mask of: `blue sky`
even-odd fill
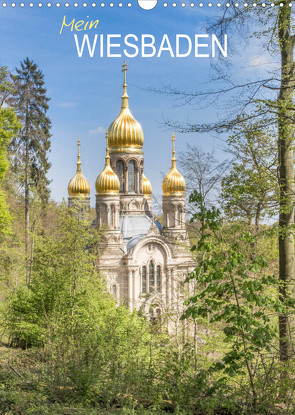
[[[8,66],[11,71],[27,56],[35,61],[44,73],[48,95],[51,99],[49,115],[52,121],[52,147],[50,155],[52,166],[49,174],[53,200],[60,201],[67,196],[67,186],[75,171],[77,145],[77,138],[81,138],[82,169],[91,184],[92,205],[94,205],[95,190],[94,185],[97,176],[104,166],[105,144],[105,130],[117,116],[120,110],[122,87],[122,75],[121,68],[124,58],[78,58],[72,33],[65,29],[61,36],[59,33],[64,14],[70,20],[100,19],[99,25],[93,33],[110,33],[135,34],[150,33],[160,39],[166,32],[172,40],[176,33],[185,33],[192,37],[196,33],[205,33],[204,26],[206,20],[218,14],[218,9],[181,7],[171,8],[157,7],[151,11],[141,10],[133,1],[133,6],[119,8],[116,2],[114,7],[72,7],[31,8],[9,7],[1,9],[0,48],[0,64]],[[145,137],[144,150],[146,176],[150,179],[155,196],[161,194],[161,172],[168,172],[170,167],[171,149],[171,132],[163,124],[163,118],[182,121],[214,121],[219,115],[219,110],[213,107],[198,111],[192,106],[180,106],[174,98],[149,92],[148,88],[159,88],[162,84],[172,86],[177,89],[194,90],[203,87],[211,72],[209,59],[183,58],[171,58],[168,53],[164,54],[159,58],[140,58],[127,59],[128,67],[127,79],[130,108],[134,116],[142,125]],[[257,63],[265,65],[258,70],[263,71],[268,64],[267,57],[252,41],[241,54],[237,54],[233,60],[234,68],[240,68],[239,76],[251,77],[257,75]],[[208,135],[182,134],[176,133],[176,148],[177,152],[185,149],[185,143],[198,144],[206,151],[215,148],[218,157],[225,157],[220,148],[220,140]]]

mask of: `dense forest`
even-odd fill
[[[220,161],[196,145],[189,145],[181,155],[179,165],[185,177],[189,193],[187,227],[196,268],[186,279],[182,288],[184,299],[178,310],[153,321],[139,311],[130,312],[125,306],[119,306],[107,290],[104,278],[97,269],[98,248],[105,232],[92,226],[95,213],[92,209],[82,215],[65,204],[58,204],[50,199],[50,183],[48,179],[51,121],[48,116],[49,105],[44,74],[35,62],[26,57],[12,73],[4,66],[0,68],[0,324],[1,329],[0,370],[0,413],[13,415],[92,414],[173,414],[186,415],[233,414],[295,414],[294,301],[294,86],[294,72],[291,9],[286,1],[276,7],[259,6],[264,14],[254,14],[253,8],[238,9],[233,3],[229,13],[210,27],[223,33],[247,27],[253,19],[264,25],[266,32],[254,32],[258,39],[265,39],[281,60],[280,73],[267,79],[220,88],[207,93],[178,91],[167,88],[159,92],[182,97],[187,101],[226,98],[233,90],[240,97],[232,102],[233,112],[218,123],[183,125],[178,120],[166,122],[178,131],[211,132],[226,133],[227,160]],[[262,98],[259,94],[264,86],[275,95]],[[219,66],[217,70],[224,83],[226,78]],[[193,283],[194,292],[186,288]]]

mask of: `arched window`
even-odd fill
[[[143,266],[142,269],[142,293],[146,293],[147,291],[147,279],[146,270],[146,266]]]
[[[155,280],[154,269],[154,265],[152,261],[150,261],[149,266],[149,292],[153,292],[154,290]]]
[[[116,171],[118,178],[119,176],[120,184],[120,192],[123,192],[123,180],[124,168],[124,164],[122,160],[118,160],[116,164]]]
[[[128,192],[135,193],[135,162],[134,160],[130,160],[128,164]]]
[[[162,281],[160,280],[162,279],[161,276],[161,267],[159,264],[157,267],[156,281],[157,285],[157,291],[160,292],[161,292]]]
[[[111,205],[110,208],[110,220],[109,224],[111,228],[114,228],[115,226],[115,209],[114,205]]]
[[[115,298],[117,298],[117,286],[118,285],[114,284],[112,286],[112,293]]]

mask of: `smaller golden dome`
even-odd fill
[[[178,171],[176,167],[175,149],[174,144],[175,140],[175,136],[173,133],[172,138],[172,143],[173,147],[172,152],[172,164],[171,168],[169,172],[165,177],[162,183],[162,185],[163,195],[168,196],[183,196],[185,192],[186,184],[185,186],[185,181],[183,177]]]
[[[78,139],[78,153],[77,170],[75,175],[70,181],[68,185],[68,191],[69,197],[89,197],[90,193],[90,185],[88,181],[83,174],[81,170],[80,149],[80,139]]]
[[[150,182],[143,173],[142,178],[142,186],[143,194],[147,196],[151,196],[152,192],[152,187]]]
[[[110,164],[110,160],[108,144],[108,132],[107,130],[106,136],[107,142],[105,162],[105,166],[103,170],[99,175],[96,180],[95,186],[96,188],[96,194],[106,194],[110,195],[114,194],[118,194],[120,189],[120,183],[119,179],[117,175],[113,170]]]

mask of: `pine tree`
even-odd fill
[[[27,58],[20,64],[20,68],[16,68],[16,75],[12,76],[15,90],[14,105],[18,116],[22,124],[22,128],[19,135],[12,142],[10,147],[14,169],[17,174],[21,186],[24,190],[25,206],[25,215],[26,251],[27,259],[29,256],[29,232],[30,226],[29,217],[30,193],[33,191],[39,196],[44,206],[47,202],[49,197],[49,181],[46,175],[50,167],[47,155],[51,145],[50,138],[50,134],[51,122],[47,115],[49,98],[46,95],[47,91],[45,87],[44,76],[42,72],[35,63]]]

